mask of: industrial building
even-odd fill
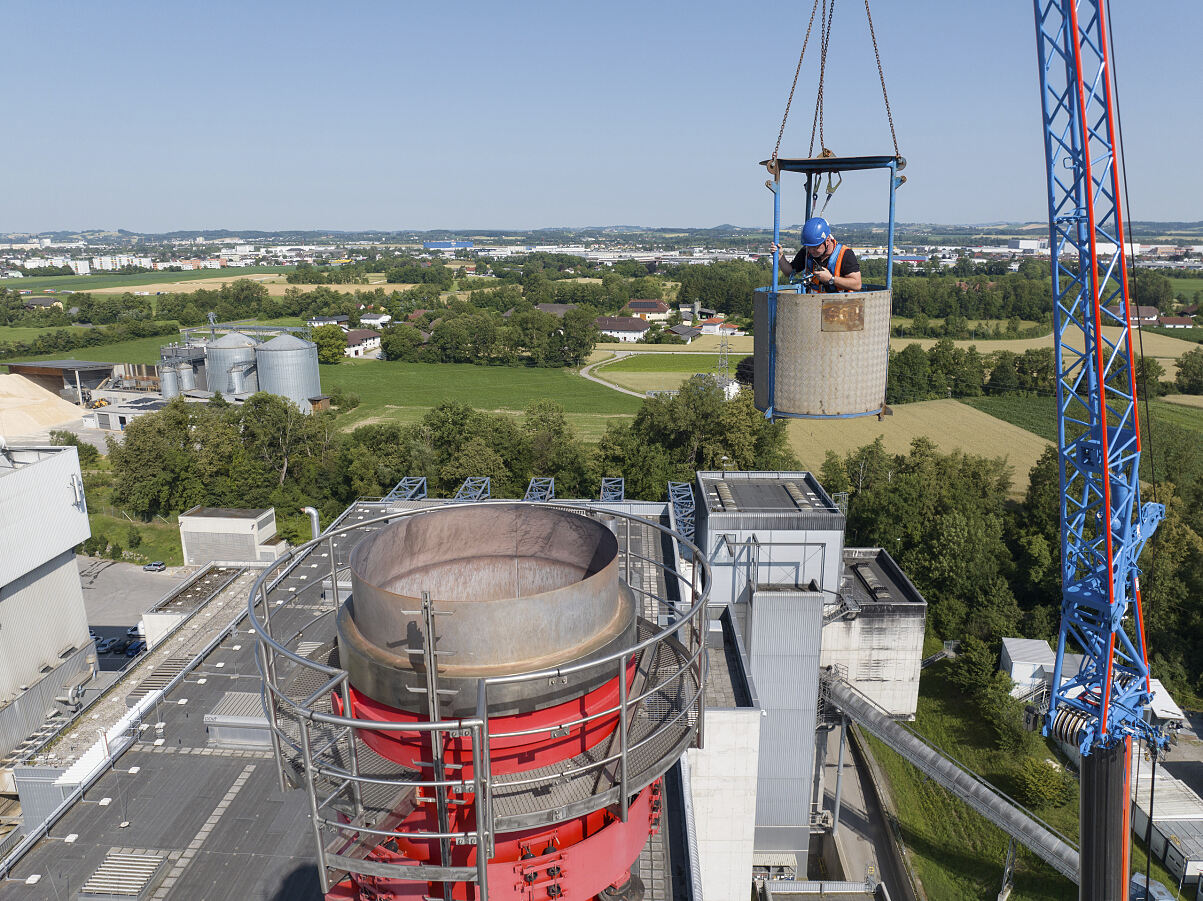
[[[213,562],[234,563],[257,563],[274,561],[287,550],[287,543],[276,534],[275,508],[257,509],[242,509],[203,507],[198,505],[179,515],[179,526],[185,566],[202,566]]]
[[[891,708],[887,719],[913,715],[925,602],[882,550],[843,547],[843,514],[808,473],[703,472],[667,503],[627,501],[610,480],[603,500],[554,500],[554,485],[527,493],[547,503],[467,503],[489,497],[487,480],[468,480],[458,499],[427,499],[422,480],[408,480],[387,498],[357,502],[323,533],[270,565],[229,563],[203,570],[213,591],[199,602],[168,599],[155,606],[155,642],[147,657],[78,723],[29,750],[16,773],[25,814],[21,836],[0,849],[0,898],[54,898],[62,886],[101,885],[106,879],[127,885],[128,898],[320,898],[323,880],[333,892],[399,891],[394,854],[369,830],[399,830],[400,815],[415,831],[472,833],[477,841],[450,841],[449,860],[466,882],[479,872],[473,848],[511,848],[521,887],[597,886],[580,871],[589,861],[610,860],[602,876],[615,899],[624,880],[643,885],[645,899],[747,898],[755,872],[783,859],[785,876],[765,885],[773,898],[860,886],[855,897],[889,897],[861,872],[845,874],[855,883],[805,882],[810,856],[832,828],[831,796],[817,792],[831,725],[823,686],[843,672],[847,690]],[[438,626],[409,617],[408,648],[435,661],[434,695],[442,699],[432,728],[420,726],[428,717],[424,677],[389,688],[407,667],[394,642],[378,644],[393,592],[414,596],[433,577],[433,598],[461,579],[503,581],[489,604],[511,604],[514,565],[545,592],[527,596],[520,588],[519,603],[587,604],[571,617],[494,612],[489,628],[473,626],[480,604],[438,618]],[[416,790],[424,804],[397,807],[400,788],[430,768],[412,757],[401,729],[436,728],[447,714],[459,717],[442,772],[463,787],[477,779],[465,754],[485,722],[477,718],[475,659],[501,673],[500,662],[517,654],[537,671],[540,665],[559,665],[566,679],[488,677],[489,819],[461,820],[474,794]],[[331,692],[353,706],[357,718],[398,717],[391,733],[358,728],[360,738],[295,713],[303,708],[328,721],[347,706],[332,706]],[[498,725],[508,717],[541,716],[545,731],[525,740],[528,751],[506,751]],[[585,720],[571,715],[562,735],[556,706],[585,690]],[[486,867],[490,898],[527,897],[499,880],[496,860]],[[361,784],[330,782],[330,770],[356,759]],[[590,673],[612,660],[635,680],[599,681]],[[259,704],[258,672],[272,673],[270,690],[279,699],[266,710]],[[613,835],[618,844],[598,857],[599,841]],[[342,816],[358,817],[352,840]],[[529,568],[521,561],[528,552],[543,561]],[[529,752],[541,770],[517,762]],[[447,829],[438,828],[438,810],[447,811]],[[584,823],[584,840],[566,823]]]
[[[0,438],[0,585],[0,758],[7,762],[20,743],[47,723],[64,722],[77,706],[81,687],[93,677],[96,663],[73,548],[89,537],[90,531],[77,453],[75,447],[6,447]]]

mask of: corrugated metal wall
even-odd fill
[[[222,533],[181,529],[186,565],[201,565],[216,560],[254,562],[258,561],[258,549],[253,536],[248,533]]]
[[[752,673],[762,709],[756,821],[758,850],[805,850],[809,835],[810,789],[813,776],[819,665],[822,630],[823,594],[791,591],[754,591],[751,602],[749,651]]]
[[[85,504],[78,502],[77,490],[82,492],[80,474],[77,451],[72,447],[41,451],[12,448],[9,453],[19,462],[32,461],[4,474],[0,481],[0,587],[5,585],[88,538],[90,533]]]
[[[48,711],[67,710],[54,699],[63,694],[67,688],[91,677],[91,665],[88,660],[92,647],[90,641],[87,645],[80,648],[47,674],[37,674],[38,680],[0,711],[0,756],[4,756],[31,735],[46,721]]]
[[[90,644],[86,614],[73,550],[64,550],[56,557],[0,588],[0,700],[15,696],[22,684],[31,686],[45,675],[41,670],[46,667],[55,668],[64,662],[62,654],[70,648],[81,649]]]

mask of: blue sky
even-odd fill
[[[771,198],[757,162],[772,153],[810,4],[752,6],[733,2],[356,2],[64,3],[8,3],[3,18],[7,124],[0,145],[0,231],[117,227],[149,231],[191,228],[522,228],[624,224],[659,226],[765,225],[771,223]],[[900,190],[898,214],[902,221],[951,223],[1043,219],[1046,210],[1032,8],[1019,0],[877,0],[874,18],[909,183]],[[1203,144],[1202,4],[1194,0],[1163,0],[1151,20],[1148,3],[1115,0],[1114,14],[1133,218],[1203,220],[1203,177],[1185,159]],[[842,155],[892,151],[862,5],[849,0],[838,7],[826,80],[826,144]],[[884,219],[884,174],[848,177],[828,210],[834,220]],[[781,155],[807,155],[819,53],[811,40]],[[802,218],[796,191],[785,198],[785,220]]]

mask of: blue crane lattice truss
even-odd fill
[[[1140,440],[1128,289],[1105,16],[1102,0],[1034,0],[1047,168],[1054,313],[1061,503],[1062,621],[1045,730],[1074,738],[1085,756],[1093,747],[1111,747],[1129,736],[1164,743],[1141,716],[1151,697],[1137,561],[1141,550],[1165,514],[1162,504],[1141,504],[1139,480]],[[1078,673],[1062,672],[1068,641],[1083,649],[1084,660]]]
[[[544,502],[553,500],[555,496],[554,483],[554,477],[533,477],[530,481],[524,497],[524,501],[529,501]]]
[[[695,500],[691,484],[686,482],[668,482],[668,489],[669,501],[672,507],[677,531],[693,543],[695,536]]]
[[[427,498],[427,478],[423,477],[404,477],[384,498],[384,502],[423,500]]]
[[[601,485],[600,500],[605,501],[620,502],[625,500],[625,481],[624,477],[603,477]]]
[[[456,493],[454,499],[472,501],[489,499],[491,495],[491,477],[467,477]]]

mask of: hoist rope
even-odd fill
[[[1131,217],[1119,95],[1119,83],[1115,61],[1115,47],[1110,0],[1105,0],[1104,7],[1107,19],[1108,73],[1113,91],[1116,131],[1113,137],[1113,156],[1118,157],[1123,187],[1124,219],[1130,225]],[[1145,876],[1146,894],[1151,883],[1152,835],[1157,762],[1159,748],[1152,742],[1147,742],[1153,758],[1146,832],[1144,839],[1147,853]],[[1158,498],[1153,435],[1146,368],[1141,366],[1141,388],[1145,410],[1145,430],[1147,436],[1149,469],[1154,503]],[[1137,301],[1137,331],[1140,360],[1144,361],[1143,334],[1139,306]],[[1156,557],[1159,532],[1154,532],[1149,546],[1151,570]],[[1135,254],[1131,252],[1129,261],[1133,294],[1136,288],[1136,273]],[[1147,645],[1147,621],[1141,624]],[[1115,202],[1118,208],[1120,198],[1116,197]],[[1129,366],[1136,365],[1130,359]],[[1121,234],[1121,254],[1123,237]]]
[[[776,143],[771,158],[774,162],[778,157],[780,145],[787,122],[798,79],[817,10],[819,6],[819,0],[814,0],[801,51],[792,83]]]

